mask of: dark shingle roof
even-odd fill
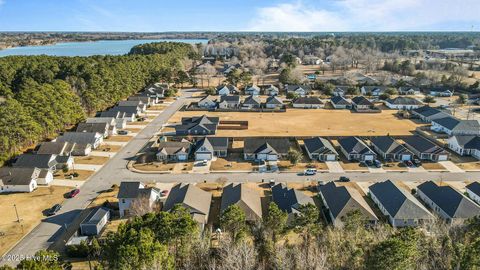
[[[108,130],[109,124],[107,123],[79,123],[76,130],[78,132],[97,132],[101,134],[103,134]]]
[[[364,154],[369,152],[373,152],[365,143],[358,138],[356,137],[348,137],[340,139],[339,138],[338,142],[343,149],[348,153],[353,153]]]
[[[280,209],[288,213],[294,212],[294,210],[299,211],[300,206],[310,204],[315,205],[314,200],[302,192],[298,190],[293,189],[289,189],[286,185],[282,184],[276,184],[272,189],[272,201],[276,203]]]
[[[252,96],[248,96],[244,101],[243,104],[248,105],[260,105],[261,103],[261,99],[257,96],[256,96],[250,95]]]
[[[362,96],[357,96],[352,99],[352,103],[356,104],[357,105],[364,105],[373,106],[373,103],[369,101],[369,100]]]
[[[416,99],[409,97],[397,97],[393,99],[387,99],[386,102],[396,105],[422,105],[422,103]]]
[[[274,104],[283,105],[283,101],[277,96],[271,96],[267,98],[266,103],[267,104]]]
[[[72,152],[75,147],[75,143],[61,142],[44,142],[42,143],[41,143],[36,153],[39,154],[47,154],[64,155],[68,155]]]
[[[299,97],[292,103],[295,104],[314,104],[312,105],[319,104],[323,104],[323,102],[317,97]]]
[[[456,118],[450,116],[442,118],[433,120],[431,121],[434,122],[450,130],[467,130],[476,131],[480,130],[480,124],[478,120],[460,120]]]
[[[316,138],[312,138],[303,140],[305,148],[311,153],[315,153],[324,154],[329,153],[338,154],[333,146],[327,139],[319,137],[314,137]]]
[[[334,96],[331,98],[331,102],[334,104],[339,105],[350,105],[350,102],[343,97],[341,96]]]
[[[259,149],[264,149],[267,147],[271,147],[276,153],[281,154],[285,154],[289,151],[290,147],[290,143],[288,139],[284,138],[266,138],[268,139],[260,138],[246,138],[244,141],[244,153],[250,154],[255,153],[259,151]]]
[[[390,153],[398,153],[409,152],[406,148],[397,142],[392,137],[388,136],[381,136],[377,137],[373,137],[371,140],[372,145],[374,145],[383,152],[387,154]]]
[[[33,168],[47,169],[57,165],[57,162],[53,155],[45,154],[23,154],[18,157],[13,165],[14,167]]]
[[[466,149],[473,149],[480,150],[480,136],[466,135],[464,136],[454,136],[451,138],[455,138],[459,145],[460,146]]]
[[[403,138],[403,141],[408,145],[413,148],[422,153],[439,153],[444,152],[444,150],[429,140],[425,138],[418,135],[413,135],[415,136],[411,136]]]
[[[141,188],[142,184],[139,182],[121,182],[119,190],[117,197],[120,198],[136,198],[139,196],[140,192],[139,192]]]
[[[439,110],[435,108],[429,107],[431,106],[424,106],[413,110],[413,112],[414,112],[421,115],[425,117],[427,117],[437,114],[441,113],[446,115],[444,116],[449,116],[448,114]]]
[[[177,154],[175,153],[183,152],[188,153],[190,148],[190,142],[175,142],[172,141],[168,142],[160,142],[158,146],[158,150],[159,152],[163,152],[168,155]]]
[[[393,182],[390,180],[377,183],[369,187],[370,192],[377,198],[380,203],[393,218],[398,219],[432,219],[433,217],[431,213],[411,194],[399,187]]]
[[[421,184],[416,188],[422,191],[425,195],[443,210],[447,214],[453,218],[470,218],[480,214],[480,207],[457,191],[450,186],[439,186],[432,181],[428,181]]]
[[[0,179],[3,185],[29,185],[32,179],[36,180],[39,177],[41,170],[37,168],[20,168],[4,167],[0,169]]]
[[[478,182],[473,182],[468,185],[465,187],[475,194],[479,196],[480,196],[480,183]]]
[[[228,103],[236,103],[234,104],[240,103],[240,96],[236,96],[237,95],[233,96],[221,96],[220,101],[220,102],[224,102],[224,101]]]
[[[255,190],[247,187],[246,184],[233,184],[233,183],[224,187],[222,196],[221,205],[221,212],[222,212],[232,205],[237,204],[245,209],[245,208],[257,218],[262,218],[262,210],[260,194]]]
[[[180,204],[188,209],[192,215],[200,214],[205,216],[205,219],[201,220],[197,220],[200,222],[204,222],[208,217],[212,196],[212,194],[199,188],[192,184],[178,184],[172,188],[164,205],[163,210],[168,211],[172,209],[176,204]]]

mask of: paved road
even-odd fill
[[[61,210],[56,216],[44,219],[38,226],[23,239],[8,253],[1,259],[0,265],[8,264],[13,265],[18,264],[19,260],[9,260],[9,258],[20,256],[32,256],[36,251],[47,248],[59,238],[70,224],[77,223],[81,213],[90,203],[94,199],[99,195],[99,191],[109,189],[113,183],[118,183],[123,180],[122,176],[122,172],[126,171],[126,165],[131,158],[149,141],[177,110],[181,108],[187,98],[191,97],[194,91],[190,90],[185,90],[180,98],[167,107],[163,112],[150,123],[132,140],[124,147],[104,166],[82,186],[80,194],[75,198],[64,202]]]

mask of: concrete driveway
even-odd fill
[[[194,162],[194,165],[192,169],[192,173],[201,174],[206,174],[210,173],[210,167],[212,162],[213,161],[209,160],[206,165],[199,165],[204,162],[202,161],[198,161]]]
[[[454,164],[453,162],[449,161],[440,161],[439,164],[440,164],[444,167],[450,172],[464,172],[464,170],[463,170]]]
[[[343,173],[345,172],[343,168],[339,162],[337,161],[327,161],[325,162],[329,170],[329,172],[334,173]]]

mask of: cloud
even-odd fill
[[[460,4],[458,0],[342,0],[304,1],[298,0],[289,2],[258,8],[253,19],[248,23],[248,30],[255,31],[375,31],[401,31],[430,30],[469,30],[472,25],[480,29],[480,19],[477,14],[480,9],[480,0],[462,0]]]

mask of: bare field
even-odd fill
[[[106,163],[109,159],[108,157],[94,156],[87,156],[85,157],[76,157],[75,159],[75,163],[78,164],[97,165],[102,165]]]
[[[4,235],[0,237],[0,255],[2,255],[18,242],[21,238],[36,226],[44,217],[42,212],[57,203],[61,203],[64,199],[64,194],[71,190],[71,188],[65,187],[52,186],[51,188],[42,187],[31,193],[24,193],[4,194],[0,195],[0,211],[1,215],[0,224],[0,230]],[[20,220],[20,223],[17,222],[14,205],[16,206]]]
[[[200,112],[186,111],[178,112],[170,119],[169,123],[180,122],[182,117],[189,117],[201,115],[205,113],[209,116],[218,116],[222,120],[240,120],[249,122],[248,130],[217,130],[217,136],[247,137],[248,136],[351,136],[355,135],[362,136],[397,135],[410,135],[419,125],[409,120],[405,120],[399,119],[394,115],[396,111],[385,111],[375,114],[353,113],[347,110],[319,110],[291,109],[284,113],[232,112]]]

